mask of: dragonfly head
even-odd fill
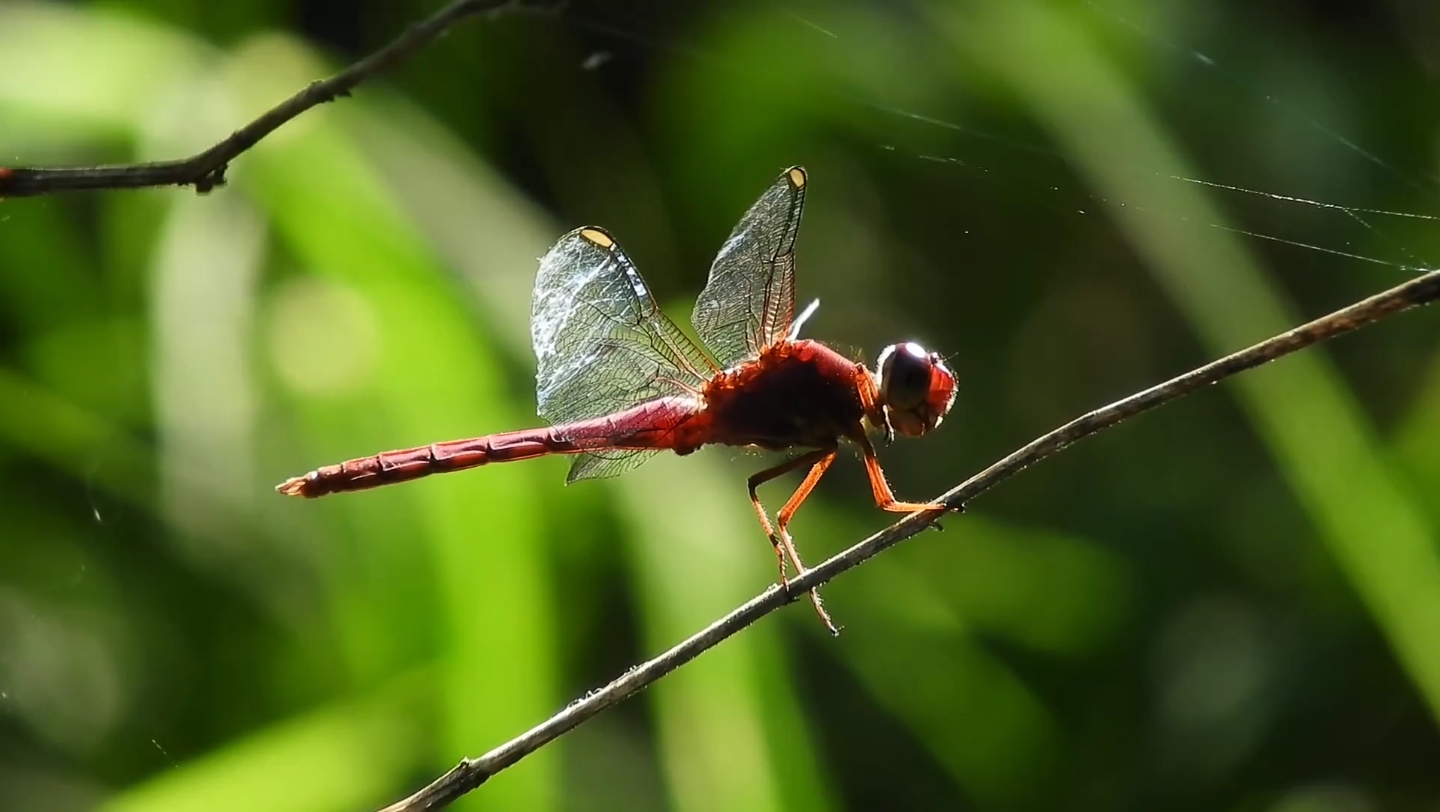
[[[886,424],[885,429],[906,436],[920,436],[939,426],[953,404],[956,392],[956,379],[938,353],[928,352],[915,342],[887,346],[876,361],[876,373]]]

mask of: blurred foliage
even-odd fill
[[[1396,282],[1437,257],[1434,91],[1440,17],[1424,2],[977,1],[799,3],[571,3],[557,16],[520,15],[466,24],[389,76],[286,126],[231,166],[229,186],[205,197],[169,190],[0,201],[0,809],[353,810],[382,806],[455,762],[496,745],[760,591],[775,574],[742,488],[761,460],[733,450],[659,459],[620,479],[565,488],[563,460],[496,467],[312,504],[278,498],[270,488],[284,477],[351,456],[533,423],[528,317],[535,259],[561,231],[591,221],[617,233],[668,306],[682,318],[728,228],[783,166],[804,162],[813,181],[799,252],[801,298],[825,304],[806,330],[860,356],[909,337],[946,352],[963,379],[959,403],[941,432],[881,452],[901,496],[931,496],[1058,422]],[[772,617],[488,783],[456,808],[548,810],[1128,809],[1431,810],[1440,802],[1440,314],[1421,311],[1262,369],[1107,432],[1009,482],[945,525],[830,585],[826,598],[846,633],[830,640],[803,603]],[[439,3],[123,0],[73,3],[0,1],[0,162],[61,165],[171,158],[201,149],[298,88],[375,48]],[[793,526],[813,562],[883,525],[857,464],[837,466]]]

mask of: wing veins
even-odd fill
[[[796,167],[784,172],[747,211],[722,247],[712,265],[709,280],[697,300],[691,324],[722,366],[730,366],[755,356],[767,346],[785,338],[794,312],[794,251],[803,210],[806,177],[803,169]]]

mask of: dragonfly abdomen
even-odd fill
[[[277,486],[278,491],[287,495],[312,498],[334,493],[367,489],[383,485],[411,480],[434,474],[467,469],[493,463],[528,459],[554,454],[574,453],[580,450],[573,441],[559,437],[553,429],[539,428],[494,434],[476,438],[438,443],[408,449],[389,451],[320,468],[299,477],[294,477]]]
[[[527,429],[376,454],[323,467],[277,485],[277,490],[286,495],[312,498],[340,492],[356,491],[494,463],[516,461],[551,455],[668,448],[687,453],[700,445],[694,424],[699,404],[691,397],[672,396],[658,398],[607,416],[542,428]]]

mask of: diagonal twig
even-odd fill
[[[456,0],[425,20],[414,24],[392,42],[327,79],[313,82],[207,150],[185,159],[144,163],[88,167],[0,167],[0,198],[38,196],[63,192],[172,186],[193,186],[199,194],[224,185],[228,163],[280,127],[315,106],[349,95],[353,89],[379,72],[386,71],[428,45],[464,19],[481,15],[495,16],[524,7],[522,0]]]
[[[603,688],[585,695],[537,726],[477,758],[465,760],[411,796],[384,808],[381,812],[415,812],[441,809],[485,782],[489,778],[605,710],[629,698],[751,624],[885,550],[935,524],[946,510],[917,511],[789,581],[789,590],[777,584],[664,653],[633,668]],[[1422,304],[1440,299],[1440,272],[1436,270],[1072,420],[1025,445],[933,500],[950,510],[961,511],[968,502],[1036,462],[1060,452],[1077,441],[1134,416],[1236,374]]]

